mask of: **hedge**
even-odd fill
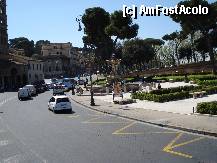
[[[147,93],[137,92],[132,94],[132,98],[134,99],[145,100],[157,102],[161,102],[160,103],[172,101],[185,99],[190,97],[190,96],[189,92],[185,91],[181,91],[183,92],[178,92],[166,94],[159,95]]]
[[[191,85],[193,86],[183,86],[171,88],[167,88],[158,90],[154,90],[149,93],[151,94],[155,94],[159,95],[172,93],[184,91],[196,91],[202,89],[202,86],[195,86]]]
[[[163,92],[167,94],[160,94],[159,92],[155,94],[153,92],[151,93],[137,92],[132,94],[131,97],[134,99],[145,100],[157,102],[166,102],[171,101],[180,100],[193,97],[189,94],[192,92],[199,91],[206,91],[207,96],[208,95],[215,94],[217,93],[217,86],[213,87],[207,87],[203,88],[200,86],[201,87],[196,87],[192,90],[190,91],[186,89],[184,92],[184,90],[180,90],[177,92],[171,92],[167,93],[165,92],[167,91]],[[161,91],[160,89],[159,91]],[[173,91],[175,91],[174,89]]]
[[[217,80],[207,80],[203,81],[198,81],[197,84],[203,86],[217,86]]]
[[[217,75],[207,74],[209,75],[187,75],[187,77],[189,80],[198,81],[196,82],[207,80],[215,80],[217,79]],[[185,76],[184,75],[182,76],[167,76],[155,77],[152,79],[158,80],[162,80],[169,81],[169,79],[173,79],[173,81],[178,82],[183,81],[185,80]]]
[[[198,103],[197,106],[197,113],[204,114],[208,114],[217,115],[217,101],[212,101],[214,102],[206,102]]]

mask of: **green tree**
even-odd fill
[[[123,54],[122,58],[124,63],[129,67],[133,65],[135,65],[135,68],[139,68],[141,70],[144,65],[148,64],[150,60],[152,60],[155,54],[154,49],[151,45],[147,44],[144,40],[136,38],[136,39],[125,41],[123,45]]]
[[[11,48],[24,49],[25,53],[26,56],[31,57],[33,55],[34,51],[34,42],[32,39],[31,41],[24,37],[18,37],[20,38],[9,39],[9,47]]]
[[[189,64],[190,62],[190,60],[192,56],[192,51],[191,46],[187,45],[187,46],[180,47],[178,51],[179,51],[179,58],[181,59],[185,59],[186,58]]]
[[[186,7],[193,7],[201,5],[203,7],[207,7],[209,10],[209,14],[204,15],[182,14],[178,15],[178,14],[171,15],[171,18],[176,22],[181,24],[182,30],[188,33],[194,32],[198,30],[203,34],[205,38],[207,43],[208,43],[210,59],[213,66],[213,73],[216,73],[215,60],[214,54],[213,51],[213,47],[211,43],[211,39],[209,33],[210,35],[210,30],[214,30],[212,29],[216,28],[217,16],[217,8],[215,3],[211,4],[204,0],[185,0],[187,1],[182,1],[177,5],[179,6],[183,5]]]
[[[146,38],[144,41],[148,44],[152,46],[153,47],[155,52],[155,56],[151,62],[155,64],[155,66],[159,67],[159,63],[161,62],[160,58],[161,57],[157,55],[159,54],[158,51],[163,47],[161,46],[165,44],[165,42],[163,40],[159,39],[150,38]]]
[[[162,37],[163,40],[167,41],[171,41],[174,45],[175,53],[174,53],[176,58],[178,66],[180,63],[180,58],[179,60],[178,50],[182,42],[186,37],[186,35],[182,32],[174,32],[170,34],[168,34]]]
[[[40,40],[36,42],[34,52],[36,54],[41,54],[41,50],[43,44],[44,45],[50,44],[50,41],[46,40]]]
[[[136,37],[138,33],[139,26],[137,24],[133,24],[132,18],[129,16],[123,17],[123,11],[119,10],[121,11],[115,11],[115,12],[111,14],[110,19],[110,25],[107,26],[105,30],[108,35],[110,36],[114,36],[115,38],[114,42],[114,46],[115,46],[119,38],[120,40],[129,39]]]
[[[85,36],[83,37],[83,41],[86,46],[90,48],[95,49],[106,48],[105,45],[106,44],[111,41],[110,37],[105,33],[105,29],[110,23],[110,17],[109,13],[104,10],[103,8],[97,7],[92,7],[94,8],[90,8],[86,9],[84,14],[82,17],[82,22],[84,25],[84,32]]]

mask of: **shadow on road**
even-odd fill
[[[61,111],[55,111],[55,114],[75,114],[75,112],[70,110],[65,110]]]

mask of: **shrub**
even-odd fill
[[[152,79],[157,80],[162,80],[169,81],[169,79],[173,79],[173,81],[177,82],[184,81],[185,80],[185,76],[164,76],[162,77],[155,77]]]
[[[184,91],[193,91],[197,90],[202,89],[202,86],[180,86],[182,87],[167,88],[158,90],[154,90],[149,93],[151,94],[155,94],[159,95],[172,93]]]
[[[183,92],[177,92],[173,93],[165,94],[160,95],[147,93],[137,92],[132,94],[132,98],[134,99],[145,100],[157,102],[162,102],[160,103],[172,101],[179,100],[183,99],[188,98],[190,97],[189,92],[185,91],[181,91]]]
[[[201,75],[187,75],[188,79],[191,80],[199,82],[199,81],[210,80],[215,80],[217,79],[217,75],[209,74],[205,75],[205,74]],[[185,77],[186,76],[182,75],[177,76],[175,75],[170,76],[172,75],[168,76],[161,76],[153,78],[153,79],[158,80],[162,80],[169,81],[169,79],[173,79],[175,82],[184,81],[185,81]]]
[[[217,80],[206,80],[204,81],[198,81],[197,84],[199,85],[206,86],[210,85],[208,86],[217,86]]]
[[[190,75],[187,77],[191,80],[199,81],[210,80],[216,80],[217,79],[217,75],[207,74],[209,75]]]
[[[208,114],[217,115],[217,101],[212,101],[214,102],[206,102],[198,103],[197,106],[197,113],[204,114]]]

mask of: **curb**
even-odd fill
[[[83,106],[95,111],[111,115],[117,116],[122,118],[126,118],[127,119],[136,121],[157,126],[171,129],[175,129],[187,132],[209,136],[217,137],[217,133],[210,132],[206,131],[193,129],[189,128],[185,128],[180,126],[169,125],[158,123],[147,121],[135,118],[122,115],[118,114],[119,113],[114,113],[107,111],[103,111],[99,109],[91,107],[92,106],[88,106],[79,102],[75,100],[70,96],[71,99],[76,103]]]

